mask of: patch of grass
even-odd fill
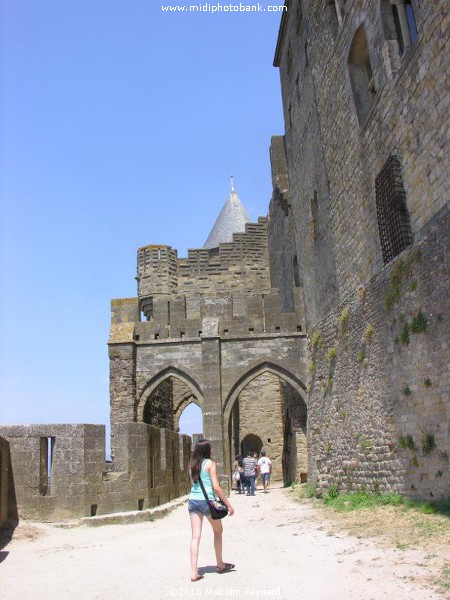
[[[399,506],[404,504],[404,500],[402,496],[393,493],[385,494],[371,494],[362,491],[350,494],[346,494],[334,493],[331,495],[327,492],[324,497],[324,503],[339,512],[350,512],[356,510],[371,508],[378,506],[384,506],[388,505]]]
[[[435,449],[436,445],[435,438],[434,434],[428,433],[424,433],[424,434],[422,438],[422,450],[424,454],[428,454],[430,453]]]
[[[319,345],[321,341],[322,336],[321,332],[317,330],[316,332],[315,330],[312,336],[312,343],[313,349],[316,349]]]
[[[292,499],[313,502],[320,523],[324,516],[329,524],[331,522],[334,532],[345,532],[361,539],[378,536],[382,545],[387,544],[394,548],[399,544],[404,544],[409,548],[423,549],[425,559],[446,556],[450,547],[450,499],[437,502],[420,502],[405,498],[395,493],[370,493],[366,490],[352,493],[348,485],[337,494],[333,493],[334,498],[327,497],[327,505],[321,497],[320,489],[316,491],[306,483],[297,488]]]
[[[365,330],[364,337],[368,342],[371,342],[373,338],[375,332],[374,327],[370,324],[368,324]]]
[[[410,285],[410,289],[411,291],[415,291],[417,288],[417,281],[413,280],[415,281],[412,281]]]
[[[350,512],[356,510],[372,508],[379,506],[388,506],[401,507],[405,511],[413,510],[418,513],[428,515],[439,514],[445,516],[450,517],[450,500],[445,500],[434,502],[427,502],[418,500],[408,499],[399,494],[394,492],[378,493],[372,493],[365,491],[361,491],[354,493],[341,493],[337,484],[331,485],[323,496],[323,503],[339,512]]]
[[[403,394],[408,397],[411,396],[412,392],[408,385],[406,385],[403,389]]]
[[[373,447],[373,443],[369,440],[366,438],[362,437],[359,441],[360,447],[363,452],[368,453]]]
[[[340,315],[339,319],[341,326],[341,331],[344,336],[347,333],[348,327],[348,316],[349,314],[348,307],[344,307]]]
[[[410,328],[407,322],[405,322],[400,335],[400,342],[404,345],[408,345],[410,342],[410,335],[409,337]]]
[[[300,499],[311,498],[315,498],[316,496],[316,491],[315,487],[307,483],[303,484],[297,485],[295,489],[298,495],[299,500]]]
[[[327,352],[327,356],[330,362],[331,362],[336,359],[337,354],[337,350],[336,347],[330,347]]]
[[[336,484],[332,484],[327,490],[323,497],[323,500],[325,504],[330,504],[340,496],[339,488]]]
[[[411,331],[414,333],[425,333],[427,329],[427,321],[423,312],[420,310],[417,315],[413,318],[411,325]]]
[[[312,374],[313,373],[316,371],[317,366],[315,362],[313,361],[312,361],[309,366],[309,370]]]
[[[424,380],[424,383],[425,387],[430,388],[432,387],[432,380],[431,382],[430,378],[428,378]]]
[[[360,286],[358,289],[358,296],[361,302],[363,301],[366,295],[367,291],[365,287],[364,286]]]
[[[407,258],[400,258],[393,268],[391,273],[387,291],[385,295],[385,306],[386,310],[391,311],[394,305],[398,302],[401,297],[403,289],[403,280],[409,273],[410,268],[412,264],[419,261],[421,257],[420,251],[416,251]]]
[[[357,355],[357,358],[358,362],[363,363],[366,357],[366,355],[365,348],[361,348]]]
[[[399,444],[402,449],[408,449],[412,450],[416,447],[415,446],[412,435],[410,434],[406,434],[408,435],[402,436],[399,439]]]

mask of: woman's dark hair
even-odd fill
[[[201,439],[196,443],[191,459],[190,463],[191,477],[194,483],[198,481],[203,460],[211,458],[211,444],[209,440],[205,439]]]

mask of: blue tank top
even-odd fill
[[[214,499],[215,497],[209,472],[205,471],[205,467],[211,460],[206,458],[202,463],[200,474],[207,496],[211,499]],[[206,500],[199,482],[193,484],[189,497],[189,499],[202,500]]]

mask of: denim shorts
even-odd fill
[[[206,516],[210,516],[210,510],[208,502],[206,500],[202,500],[190,499],[188,503],[188,508],[189,514],[200,514]]]
[[[261,474],[261,479],[264,483],[264,481],[269,481],[270,479],[270,473],[265,473]]]

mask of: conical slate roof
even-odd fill
[[[245,232],[245,225],[250,219],[239,197],[234,188],[233,177],[231,183],[231,192],[220,213],[204,245],[204,248],[214,248],[218,247],[220,243],[228,242],[232,242],[233,237],[233,233]]]

